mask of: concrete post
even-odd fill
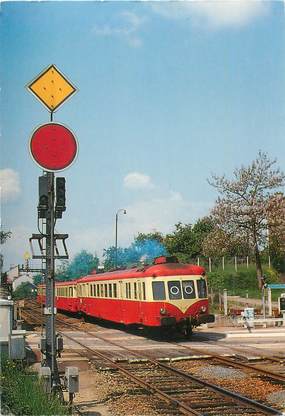
[[[224,307],[224,315],[227,316],[228,314],[228,304],[227,293],[227,289],[224,289],[223,299]]]
[[[272,297],[271,288],[269,288],[267,289],[268,303],[268,312],[270,318],[272,315]]]
[[[210,258],[209,256],[209,272],[213,271],[212,270],[211,256]]]
[[[12,332],[13,324],[13,301],[5,299],[0,299],[0,347],[1,351],[7,354],[8,354],[8,344],[9,338]]]
[[[222,268],[224,272],[225,266],[225,259],[223,255],[222,260]]]
[[[265,293],[265,289],[263,286],[262,291],[262,305],[263,317],[265,320],[266,316],[266,304]]]

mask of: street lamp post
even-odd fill
[[[115,232],[115,268],[117,268],[117,259],[118,243],[118,216],[120,212],[123,212],[123,214],[127,214],[126,209],[119,209],[116,214]]]

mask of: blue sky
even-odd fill
[[[212,172],[230,175],[235,168],[251,162],[260,149],[277,158],[279,167],[285,167],[284,124],[285,51],[283,2],[235,1],[211,1],[195,2],[28,2],[5,2],[1,4],[1,29],[2,143],[1,147],[2,217],[3,228],[13,231],[13,238],[4,246],[5,265],[22,263],[31,233],[36,232],[37,178],[42,173],[29,156],[28,145],[29,137],[36,126],[49,121],[49,113],[24,87],[49,64],[55,64],[80,90],[55,113],[55,120],[69,126],[76,134],[79,144],[79,154],[76,163],[63,173],[67,181],[67,210],[57,227],[57,231],[69,233],[68,247],[72,255],[84,248],[101,255],[104,248],[114,243],[115,212],[120,208],[127,208],[127,214],[119,217],[119,243],[123,246],[128,244],[138,232],[156,230],[169,233],[177,222],[193,223],[197,218],[208,213],[218,195],[206,182]]]

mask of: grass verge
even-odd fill
[[[1,399],[2,415],[5,409],[9,409],[9,411],[15,415],[65,415],[69,414],[67,407],[61,404],[57,397],[51,395],[47,395],[43,390],[39,381],[37,374],[29,372],[19,364],[13,362],[4,357],[1,361]]]

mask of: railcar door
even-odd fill
[[[126,303],[124,299],[124,285],[122,281],[119,281],[119,301],[118,308],[119,320],[122,324],[123,323],[125,322],[126,308]]]
[[[143,315],[143,308],[142,301],[143,297],[142,290],[142,283],[139,281],[137,281],[138,291],[138,306],[139,318],[139,322],[141,322],[142,324],[144,316]]]

